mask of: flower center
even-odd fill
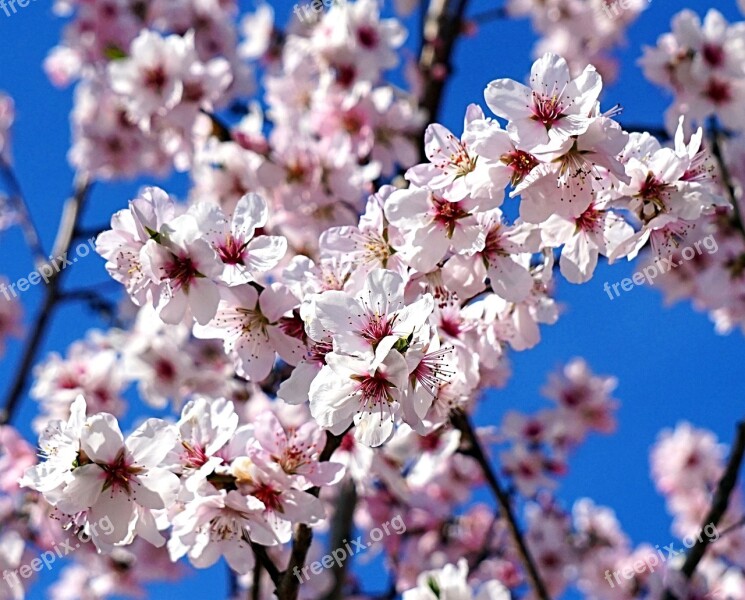
[[[357,39],[362,46],[367,49],[373,49],[377,47],[379,42],[379,38],[377,30],[370,26],[362,26],[357,29]]]
[[[389,390],[395,386],[377,372],[375,375],[355,376],[351,377],[358,382],[357,387],[355,391],[360,395],[364,405],[370,404],[374,407],[379,405],[392,403],[393,399]]]
[[[513,187],[517,185],[539,164],[537,159],[531,154],[521,150],[517,150],[505,154],[500,157],[501,162],[507,165],[514,171],[511,179],[511,184]]]
[[[167,278],[170,279],[171,286],[176,289],[183,287],[188,291],[189,285],[198,277],[202,277],[189,256],[181,257],[172,254],[172,260],[166,264],[164,268]]]
[[[725,56],[723,48],[719,45],[709,43],[705,43],[702,49],[702,53],[705,61],[713,67],[719,67],[723,65]]]
[[[554,123],[564,116],[563,113],[564,108],[560,101],[559,96],[555,94],[548,96],[538,95],[535,91],[532,93],[533,99],[533,119],[543,123],[547,130],[551,128]]]
[[[432,200],[434,207],[434,221],[439,224],[447,228],[448,237],[452,238],[458,220],[463,219],[471,214],[462,208],[462,203],[458,202],[448,202],[447,200],[433,196]]]
[[[277,510],[281,508],[281,504],[280,499],[281,495],[279,491],[266,484],[260,484],[251,494],[264,503],[268,510]]]
[[[243,259],[248,242],[242,242],[242,240],[237,239],[230,234],[229,233],[224,243],[216,248],[216,250],[220,258],[223,263],[232,265],[243,264],[244,260]]]
[[[105,490],[110,488],[119,489],[123,489],[127,494],[131,494],[130,481],[132,477],[144,471],[143,468],[134,466],[129,464],[125,456],[124,449],[121,449],[114,460],[108,464],[99,464],[99,467],[106,473],[106,479],[102,489]]]
[[[716,104],[722,104],[732,101],[732,96],[730,86],[728,82],[719,80],[715,78],[711,78],[704,93],[706,97]]]

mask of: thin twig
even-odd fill
[[[253,577],[251,591],[250,596],[250,600],[260,600],[261,594],[261,579],[262,567],[261,563],[257,561],[254,566]]]
[[[26,342],[19,365],[0,414],[0,424],[6,424],[11,420],[25,389],[39,348],[45,334],[55,308],[62,295],[60,286],[64,271],[57,258],[68,253],[73,237],[73,233],[80,217],[92,183],[86,178],[81,177],[76,179],[74,195],[65,202],[52,255],[53,273],[48,277],[44,290],[44,298],[36,321]]]
[[[228,576],[228,592],[230,600],[234,600],[238,597],[238,593],[239,589],[238,580],[236,572],[231,569],[230,566],[227,566]]]
[[[468,0],[431,0],[425,21],[422,39],[424,40],[419,63],[419,68],[424,80],[423,90],[420,103],[420,107],[426,111],[429,120],[433,121],[438,115],[446,85],[453,68],[452,57],[456,43],[462,31],[463,22]],[[423,145],[421,149],[421,160],[426,161]]]
[[[336,512],[332,523],[329,544],[331,550],[343,547],[344,542],[351,537],[354,526],[354,515],[357,504],[356,483],[350,479],[343,484],[336,502]],[[333,565],[334,585],[323,600],[344,600],[344,586],[346,579],[346,574],[350,565],[351,557]]]
[[[550,600],[550,597],[522,533],[516,517],[512,509],[510,498],[502,486],[492,468],[478,439],[467,414],[457,409],[451,416],[452,423],[462,434],[467,446],[464,452],[476,460],[482,470],[488,484],[496,498],[516,546],[522,562],[526,570],[532,587],[537,597],[542,600]]]
[[[738,423],[736,437],[731,449],[724,473],[719,482],[713,498],[711,507],[702,524],[701,530],[710,525],[716,527],[725,514],[729,504],[730,497],[736,486],[745,451],[745,421]],[[686,580],[690,580],[703,557],[711,541],[707,538],[700,536],[696,543],[688,552],[681,571]],[[664,600],[676,600],[677,596],[669,589],[665,593]]]
[[[313,530],[307,524],[299,524],[295,526],[292,549],[287,569],[281,574],[277,592],[278,600],[297,600],[299,589],[300,581],[295,574],[303,567],[313,538]],[[328,461],[333,453],[340,445],[344,435],[336,436],[327,431],[327,439],[325,447],[320,456],[319,461],[324,462]],[[315,487],[307,491],[318,498],[321,488]]]
[[[723,186],[725,188],[729,201],[733,209],[734,226],[745,236],[745,226],[730,173],[722,152],[721,141],[722,133],[717,126],[713,118],[710,124],[710,134],[711,154],[717,163]]]
[[[47,257],[44,251],[38,231],[31,216],[20,184],[10,164],[0,157],[0,169],[10,188],[11,199],[15,205],[15,209],[19,213],[21,229],[27,244],[32,253],[37,268],[47,262]]]
[[[256,558],[257,564],[260,564],[268,573],[275,586],[279,584],[282,573],[267,553],[266,547],[249,540],[252,549]]]

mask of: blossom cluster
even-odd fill
[[[616,80],[618,73],[618,65],[611,52],[614,48],[625,43],[625,29],[631,25],[648,6],[648,0],[509,0],[505,6],[509,16],[530,18],[533,28],[540,36],[533,51],[539,56],[545,52],[553,52],[564,56],[575,73],[579,73],[589,64],[594,64],[607,80]]]
[[[170,523],[172,527],[167,547],[173,561],[186,555],[195,566],[208,567],[223,555],[234,570],[245,575],[253,566],[253,553],[247,550],[252,542],[270,547],[290,541],[293,523],[314,524],[325,517],[322,504],[306,490],[314,486],[334,484],[343,473],[343,466],[333,462],[317,463],[326,441],[323,432],[310,422],[288,433],[270,411],[260,414],[252,425],[241,425],[231,402],[198,398],[186,404],[175,426],[160,419],[148,419],[125,439],[114,416],[103,412],[87,417],[85,401],[81,395],[72,405],[68,421],[52,420],[40,437],[40,447],[46,461],[27,470],[20,484],[42,493],[64,521],[84,528],[106,516],[115,526],[109,530],[85,529],[98,549],[109,553],[116,546],[127,546],[138,536],[159,548],[166,541],[159,531]]]
[[[281,573],[296,561],[298,532],[313,531],[306,563],[321,555],[341,524],[364,533],[398,516],[406,523],[405,535],[384,537],[369,552],[385,552],[391,591],[407,600],[502,600],[524,593],[531,580],[504,514],[476,500],[475,489],[493,483],[482,462],[498,447],[499,472],[525,526],[525,541],[552,598],[574,587],[592,598],[660,598],[676,576],[676,561],[610,589],[602,574],[634,564],[650,547],[632,545],[612,511],[583,498],[567,511],[555,494],[573,451],[593,432],[609,434],[615,429],[615,377],[595,375],[581,358],[554,372],[541,392],[553,405],[534,413],[507,409],[499,426],[463,429],[490,389],[505,386],[511,377],[510,354],[534,348],[560,315],[555,280],[587,284],[601,259],[675,259],[680,249],[709,234],[717,238],[718,252],[688,261],[659,279],[669,299],[689,298],[712,315],[720,332],[745,323],[745,226],[740,218],[745,176],[741,84],[745,81],[742,24],[728,25],[715,10],[702,22],[686,11],[641,62],[648,77],[676,93],[666,124],[672,140],[623,128],[617,108],[601,110],[601,91],[615,69],[607,53],[646,4],[633,0],[614,16],[608,2],[510,0],[508,14],[529,14],[544,37],[526,83],[496,77],[483,90],[484,105],[467,104],[461,132],[453,132],[423,111],[423,75],[403,50],[407,34],[400,19],[387,17],[375,0],[336,3],[312,22],[276,26],[272,7],[262,4],[240,20],[233,0],[56,0],[55,11],[70,18],[62,40],[44,64],[54,84],[76,84],[69,160],[76,170],[98,180],[188,171],[191,186],[182,200],[155,186],[142,187],[97,238],[96,250],[126,294],[110,330],[90,332],[62,353],[52,352],[36,366],[30,393],[41,409],[34,421],[42,460],[13,427],[0,426],[0,570],[17,570],[37,550],[49,550],[69,532],[90,536],[50,592],[55,600],[141,594],[147,582],[180,575],[173,562],[203,569],[224,559],[240,585],[262,600],[274,597],[271,567]],[[675,536],[692,535],[700,527],[723,467],[723,449],[707,431],[684,425],[662,433],[652,453],[652,476],[673,517]],[[686,593],[702,598],[723,581],[741,596],[745,585],[741,529],[710,553]],[[19,331],[20,307],[0,297],[0,344]],[[299,598],[324,598],[335,586],[328,572],[304,583]],[[12,102],[0,99],[0,156],[8,157]],[[350,573],[340,585],[345,598],[373,599]],[[735,527],[744,507],[736,495],[723,524]],[[23,597],[23,591],[2,581],[0,599]],[[133,408],[173,413],[142,420]],[[114,526],[107,532],[92,527],[105,515]],[[123,434],[124,417],[134,417],[134,431]],[[415,6],[402,0],[396,8],[406,14]],[[259,82],[262,96],[248,101]]]

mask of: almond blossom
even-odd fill
[[[508,131],[523,148],[529,151],[544,147],[560,145],[570,137],[585,133],[592,122],[591,115],[599,96],[603,81],[593,66],[588,66],[578,78],[571,79],[568,65],[564,59],[554,54],[546,53],[532,67],[529,87],[508,79],[499,79],[491,82],[485,92],[486,103],[496,115],[509,120]]]

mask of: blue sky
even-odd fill
[[[745,414],[741,396],[743,339],[739,332],[725,337],[716,335],[707,316],[694,311],[687,303],[666,309],[658,291],[640,286],[611,301],[603,290],[603,283],[619,281],[633,271],[632,264],[600,265],[593,280],[581,287],[559,281],[558,298],[565,308],[558,325],[542,328],[543,342],[531,351],[513,355],[514,375],[508,389],[489,394],[479,412],[479,423],[496,423],[505,409],[531,411],[546,405],[538,394],[547,373],[575,356],[584,356],[596,372],[615,375],[620,382],[616,395],[621,401],[618,432],[612,436],[593,436],[575,455],[558,494],[568,506],[583,495],[615,508],[622,525],[635,542],[648,541],[653,545],[673,542],[666,510],[649,477],[648,452],[660,430],[685,420],[714,431],[724,443],[733,440],[734,422]],[[69,145],[68,115],[72,104],[71,90],[57,90],[48,83],[40,65],[47,52],[59,40],[61,21],[53,16],[49,0],[38,0],[9,18],[0,11],[0,88],[10,93],[18,103],[14,151],[18,175],[47,249],[51,247],[63,200],[71,189],[72,174],[65,158]],[[459,132],[467,103],[483,103],[482,91],[489,81],[501,76],[523,80],[530,68],[534,36],[527,21],[496,21],[481,26],[479,36],[463,40],[456,53],[456,71],[447,92],[440,121]],[[668,30],[671,16],[682,6],[676,2],[654,0],[629,33],[629,44],[617,52],[622,64],[618,81],[604,92],[604,106],[623,105],[622,123],[658,126],[670,98],[645,81],[635,63],[643,44],[654,44],[658,35]],[[43,349],[60,351],[100,322],[80,304],[70,304],[57,313]],[[158,182],[150,177],[136,182],[96,186],[84,219],[88,227],[106,224],[114,211],[123,207],[140,184]],[[153,588],[153,598],[222,597],[223,569],[194,574],[178,586]],[[16,230],[0,236],[0,272],[14,280],[31,272],[33,266]],[[96,285],[109,282],[100,259],[93,255],[72,266],[65,283],[67,287]],[[734,0],[711,2],[693,0],[685,4],[702,15],[713,4],[731,20],[741,19]],[[0,366],[0,392],[6,389],[20,348],[14,343]],[[28,423],[36,411],[32,401],[26,400],[16,422],[31,439]],[[34,314],[42,290],[34,288],[23,296],[29,314]],[[160,184],[181,195],[187,182],[182,178]],[[488,0],[472,1],[469,15],[494,7]],[[289,13],[293,4],[290,0],[272,2],[281,16]],[[38,585],[28,597],[43,598]]]

